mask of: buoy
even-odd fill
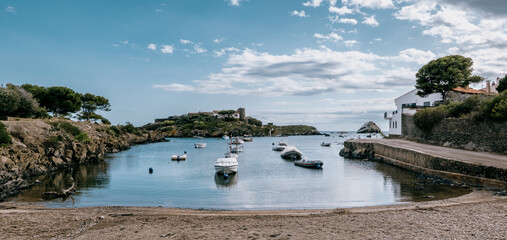
[[[150,167],[149,169],[149,173],[152,174],[153,172],[153,168]]]
[[[185,154],[188,152],[184,151],[184,155]]]
[[[224,179],[228,179],[229,175],[228,174],[224,174]]]
[[[320,165],[316,165],[316,168],[321,168],[321,166]]]

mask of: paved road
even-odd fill
[[[507,155],[493,153],[470,151],[465,150],[446,147],[432,145],[419,143],[411,141],[398,139],[357,139],[352,141],[369,142],[373,142],[380,143],[384,145],[406,149],[420,152],[436,156],[470,163],[479,164],[486,166],[490,166],[500,168],[507,169]]]

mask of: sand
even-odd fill
[[[0,239],[7,239],[507,239],[507,197],[494,196],[493,192],[483,191],[475,191],[469,194],[456,198],[444,200],[394,205],[343,209],[308,210],[250,211],[220,211],[181,209],[154,207],[103,207],[52,209],[40,205],[23,203],[0,203]]]

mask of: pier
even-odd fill
[[[356,139],[346,141],[340,155],[351,158],[355,158],[376,160],[414,171],[420,173],[449,179],[458,183],[465,183],[473,185],[478,185],[493,188],[500,188],[507,189],[507,155],[485,152],[470,151],[414,142],[400,139]]]

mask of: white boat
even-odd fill
[[[321,146],[326,147],[330,147],[331,145],[331,143],[327,143],[323,142],[322,141]]]
[[[232,153],[236,153],[243,152],[243,146],[239,145],[232,145],[230,149],[231,154]]]
[[[296,160],[297,160],[301,159],[302,153],[302,152],[295,147],[293,146],[287,146],[281,153],[281,157],[285,159]]]
[[[202,141],[194,144],[195,148],[206,148],[206,143],[203,142],[203,137],[200,137],[201,140]]]
[[[239,166],[238,162],[236,158],[218,158],[214,166],[216,173],[219,174],[227,175],[232,173],[236,173],[238,170],[238,166]]]
[[[245,142],[243,140],[236,137],[231,143],[234,144],[242,144]]]
[[[186,160],[187,156],[186,154],[184,155],[172,155],[171,160],[182,161]]]
[[[228,152],[224,154],[224,157],[227,158],[236,158],[236,159],[238,158],[238,154],[230,152]]]
[[[283,151],[286,147],[287,146],[280,145],[276,145],[272,144],[274,145],[272,149],[274,151]]]
[[[253,139],[251,136],[247,135],[246,135],[241,139],[245,142],[252,142],[253,140]]]
[[[279,141],[278,145],[283,146],[288,146],[288,144],[284,141]]]
[[[227,140],[229,139],[229,136],[225,135],[224,136],[223,134],[222,139]]]

